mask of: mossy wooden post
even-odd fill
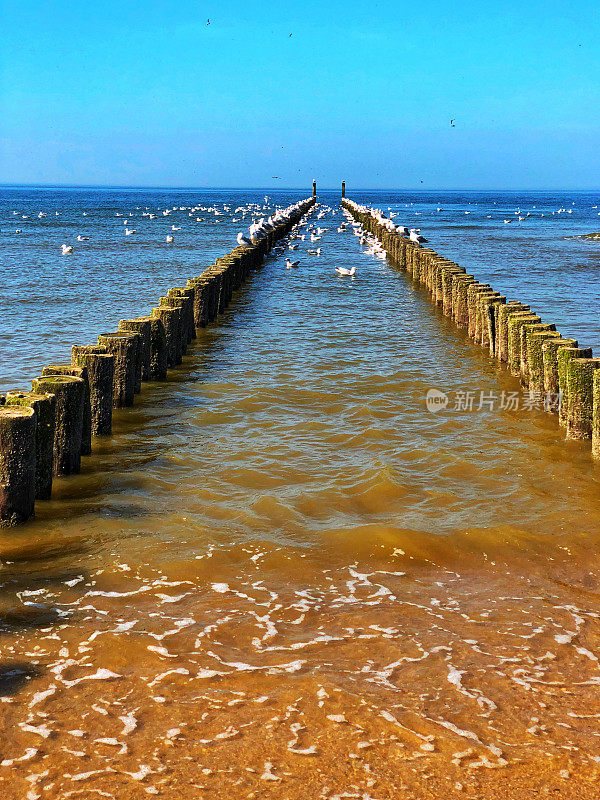
[[[490,298],[499,296],[499,293],[491,289],[476,293],[475,302],[475,321],[473,339],[477,344],[483,344],[483,337],[484,323],[487,324],[483,317],[483,300],[486,298]]]
[[[524,311],[529,312],[530,310],[529,306],[516,301],[510,301],[503,305],[499,305],[496,310],[496,356],[498,360],[505,363],[508,362],[508,320],[513,313]]]
[[[593,382],[593,408],[592,431],[592,456],[596,459],[600,459],[600,370],[596,370],[594,373]]]
[[[36,414],[33,408],[17,405],[5,405],[0,408],[0,528],[10,527],[23,523],[34,515],[36,487]]]
[[[443,277],[445,271],[454,266],[453,262],[446,259],[439,259],[437,265],[434,276],[434,281],[432,287],[432,301],[439,307],[443,307],[444,297],[444,288]],[[418,264],[418,247],[415,247],[415,258]],[[417,267],[417,271],[415,276],[419,281],[419,267]]]
[[[196,329],[194,315],[194,287],[174,287],[168,290],[167,296],[177,299],[182,303],[183,309],[183,316],[184,326],[187,332],[187,344],[191,343],[196,337]]]
[[[592,358],[592,352],[591,348],[562,347],[557,352],[557,359],[559,390],[559,424],[563,427],[567,428],[567,423],[569,411],[568,367],[571,359]]]
[[[520,327],[519,336],[520,334],[520,376],[522,385],[529,388],[529,353],[528,349],[530,340],[529,334],[532,332],[541,332],[543,331],[556,333],[556,329],[554,324],[544,323],[526,323]]]
[[[162,381],[166,379],[168,366],[168,350],[167,339],[163,322],[160,317],[150,316],[150,357],[149,380],[158,381]]]
[[[452,287],[455,276],[464,274],[465,272],[464,268],[452,266],[444,266],[441,271],[442,299],[442,309],[444,314],[449,317],[452,317],[453,306],[452,297]]]
[[[114,357],[113,407],[131,407],[134,403],[136,380],[140,362],[139,358],[140,338],[139,334],[128,331],[118,331],[101,334],[98,338],[98,344],[108,350]]]
[[[489,285],[490,284],[482,284],[478,282],[474,282],[468,286],[467,290],[468,334],[471,338],[475,338],[478,313],[478,295],[483,292],[493,291]]]
[[[467,295],[468,287],[475,282],[474,276],[464,274],[456,274],[453,278],[452,303],[452,316],[459,328],[468,328],[468,318]]]
[[[188,280],[187,284],[194,289],[194,320],[196,328],[206,327],[208,320],[208,305],[210,288],[208,280],[201,276]]]
[[[506,298],[493,290],[492,292],[480,293],[478,297],[478,305],[479,313],[476,325],[476,341],[484,347],[488,349],[493,355],[495,347],[495,304],[505,304]]]
[[[218,312],[223,313],[226,309],[230,301],[232,295],[231,278],[227,261],[220,258],[216,260],[216,268],[221,277],[218,311]]]
[[[183,356],[187,349],[187,327],[185,323],[185,310],[180,298],[165,297],[159,297],[159,305],[165,307],[175,310],[177,314],[176,319],[176,364],[181,364]]]
[[[521,373],[520,343],[521,344],[520,330],[523,325],[527,323],[540,323],[542,318],[526,310],[521,312],[515,312],[509,315],[508,322],[508,366],[511,372],[515,377],[519,377]]]
[[[56,399],[54,394],[36,394],[28,392],[9,391],[6,396],[6,405],[32,408],[36,414],[36,432],[35,489],[35,500],[48,500],[51,496],[53,472],[53,456],[56,406]]]
[[[593,404],[593,386],[594,374],[600,367],[600,358],[573,358],[568,361],[566,383],[568,397],[566,419],[566,430],[567,438],[574,439],[592,439]]]
[[[82,378],[66,375],[46,375],[33,380],[32,385],[33,392],[37,394],[54,394],[56,398],[55,425],[53,451],[53,469],[54,475],[68,475],[80,472],[81,464],[81,450],[85,388],[85,384]]]
[[[84,382],[84,399],[82,431],[81,456],[90,455],[92,451],[92,428],[91,409],[90,386],[87,368],[73,365],[59,365],[53,364],[43,368],[42,372],[42,376],[53,375],[69,375],[81,378]]]
[[[539,393],[544,393],[545,389],[544,385],[545,381],[544,369],[543,348],[544,342],[550,339],[556,339],[561,340],[561,334],[551,329],[545,329],[536,330],[537,325],[530,326],[524,326],[527,331],[528,385],[530,390]]]
[[[136,375],[136,393],[141,392],[141,382],[150,380],[151,340],[151,323],[152,321],[150,316],[143,316],[141,317],[119,321],[119,331],[127,331],[139,334],[140,338],[140,344],[139,351],[140,363]]]
[[[210,295],[209,318],[209,322],[211,322],[217,318],[219,311],[221,287],[222,278],[221,274],[216,271],[216,268],[210,267],[208,271],[208,275],[210,282],[211,291]],[[260,246],[256,246],[257,257],[262,255],[262,251]]]
[[[74,366],[86,367],[89,382],[91,419],[91,436],[106,436],[112,433],[113,386],[115,363],[115,357],[105,347],[97,346],[83,346],[73,345],[71,351],[71,361]]]
[[[180,324],[180,309],[167,307],[162,305],[152,309],[151,316],[156,319],[162,322],[166,340],[167,367],[173,367],[180,363],[179,349],[180,343],[178,339]]]
[[[574,338],[562,338],[548,339],[542,343],[543,368],[544,372],[544,391],[547,395],[558,396],[560,391],[557,356],[558,350],[564,347],[578,348],[578,341]]]

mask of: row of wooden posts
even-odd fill
[[[362,227],[377,237],[392,260],[429,291],[432,301],[476,342],[488,351],[491,357],[505,364],[513,375],[520,378],[521,383],[547,411],[557,413],[559,424],[566,429],[566,438],[591,440],[592,455],[600,459],[600,358],[592,358],[592,349],[579,347],[578,340],[560,335],[553,323],[544,322],[526,303],[507,299],[488,284],[480,282],[462,267],[401,235],[381,211],[358,204],[348,199],[342,199],[342,205]]]
[[[36,502],[51,498],[53,477],[80,473],[82,456],[91,454],[95,437],[111,435],[113,408],[132,406],[143,382],[165,380],[169,369],[182,363],[182,357],[191,341],[196,338],[196,329],[204,327],[226,309],[233,293],[260,264],[275,242],[285,236],[315,204],[314,197],[298,203],[287,220],[279,223],[254,245],[237,247],[183,286],[171,288],[149,315],[120,321],[117,331],[99,334],[97,345],[72,346],[70,364],[50,365],[44,368],[40,377],[33,380],[31,392],[10,391],[0,397],[0,527],[14,526],[33,517]]]

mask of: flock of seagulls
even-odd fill
[[[152,211],[148,206],[144,209],[139,207],[126,213],[116,211],[114,215],[123,225],[123,235],[128,238],[138,233],[138,227],[130,227],[131,220],[138,218],[140,223],[165,218],[177,213],[186,212],[193,223],[210,223],[214,214],[214,222],[219,223],[219,218],[233,211],[233,223],[257,212],[264,211],[267,207],[257,203],[250,203],[234,208],[229,204],[223,204],[222,208],[215,205],[209,206],[200,205],[190,206],[173,206],[169,208],[158,208]],[[238,244],[252,244],[259,240],[269,228],[269,222],[263,219],[261,224],[257,224],[249,237],[239,235]],[[171,224],[170,229],[164,240],[168,245],[176,243],[174,234],[183,230],[183,224]],[[74,245],[63,243],[60,247],[61,255],[73,255],[75,250]],[[84,243],[92,240],[92,236],[79,233],[76,237],[77,243]],[[16,211],[12,211],[11,216],[30,221],[31,215],[21,215]],[[41,211],[36,215],[39,220],[47,217],[47,213]],[[86,210],[80,213],[84,217],[90,216]],[[23,229],[17,228],[14,233],[21,233]],[[267,196],[263,199],[266,203],[271,199]],[[62,213],[57,211],[54,216],[59,217]]]
[[[285,240],[275,245],[272,251],[274,255],[279,255],[289,251],[297,252],[302,242],[314,242],[321,241],[329,229],[311,222],[305,215]],[[255,245],[262,239],[279,223],[287,220],[300,204],[295,204],[285,209],[280,209],[266,218],[264,216],[251,223],[246,234],[242,231],[238,233],[236,238],[238,245],[243,246]],[[356,273],[356,267],[349,269],[336,266],[335,270],[338,275],[353,277]],[[285,258],[285,269],[296,269],[301,266],[301,259],[292,260],[289,256]],[[323,219],[328,212],[335,216],[335,211],[329,207],[320,207],[316,217],[317,221]],[[321,256],[322,248],[307,248],[304,252],[308,255],[317,257]]]
[[[199,223],[219,223],[224,215],[232,215],[232,222],[242,221],[249,217],[253,219],[247,231],[237,233],[237,245],[246,246],[255,244],[265,237],[277,222],[285,218],[286,209],[273,210],[268,206],[269,196],[264,197],[265,206],[260,203],[249,203],[233,208],[233,204],[177,206],[152,208],[137,207],[127,212],[115,211],[114,216],[118,222],[125,240],[135,239],[138,231],[147,232],[149,224],[162,219],[170,222],[174,215],[178,217],[170,225],[163,242],[170,246],[175,244],[177,234]],[[510,214],[505,209],[498,222],[508,225],[514,222],[523,223],[531,217],[573,215],[575,202],[553,209],[538,209],[534,204],[529,210],[518,207]],[[289,245],[290,250],[297,251],[301,242],[307,240],[311,247],[305,251],[308,255],[317,257],[321,255],[321,243],[327,229],[318,225],[318,219],[316,225],[307,224],[300,229],[305,232],[294,234]],[[386,215],[381,209],[377,210],[379,223],[419,245],[428,243],[420,228],[396,224],[393,219],[401,213],[388,207]],[[24,221],[29,228],[38,221],[48,224],[53,218],[62,216],[64,212],[30,212],[25,214],[14,209],[9,216]],[[415,203],[404,203],[406,213],[421,216],[431,213],[440,213],[444,211],[443,205],[437,205],[430,213],[425,209],[410,209]],[[84,246],[95,238],[94,231],[89,228],[76,234],[76,244]],[[76,248],[73,243],[65,242],[60,246],[60,253],[65,256],[74,254]],[[381,256],[374,243],[363,241],[368,244],[367,252]],[[477,213],[475,208],[459,211],[465,214]],[[599,206],[595,205],[591,210],[600,216]],[[496,214],[486,214],[486,219],[497,219]],[[86,219],[89,212],[79,210],[79,214]],[[18,227],[13,232],[22,233],[24,228]],[[189,224],[184,224],[185,213]],[[476,207],[478,202],[468,203]],[[363,231],[363,239],[368,238]]]

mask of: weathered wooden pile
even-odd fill
[[[51,496],[53,476],[67,476],[81,471],[81,457],[92,453],[94,437],[111,435],[113,408],[132,406],[143,382],[164,380],[169,369],[180,364],[190,342],[196,338],[196,329],[205,327],[227,308],[233,293],[261,263],[274,244],[288,233],[315,204],[314,196],[287,209],[288,215],[252,245],[237,247],[183,286],[171,288],[149,315],[120,321],[118,330],[101,333],[96,345],[73,345],[70,364],[48,365],[39,377],[33,380],[31,392],[12,391],[0,396],[0,528],[18,525],[33,516],[36,501],[48,500]]]
[[[493,358],[503,363],[531,395],[531,399],[540,399],[539,405],[549,412],[558,413],[558,423],[566,429],[566,438],[591,440],[592,454],[600,458],[600,358],[593,358],[591,348],[580,348],[577,339],[561,336],[553,323],[544,322],[526,303],[507,299],[488,284],[480,282],[462,267],[401,234],[391,220],[385,217],[380,211],[343,198],[342,205],[363,228],[377,237],[391,259],[429,292],[433,302]]]

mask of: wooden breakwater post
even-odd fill
[[[34,379],[32,383],[32,389],[35,394],[54,394],[56,398],[54,438],[53,445],[53,474],[59,476],[74,474],[80,472],[84,412],[85,384],[83,378],[67,375],[51,374]]]
[[[317,185],[316,180],[313,180],[312,194],[313,198],[316,198],[317,192]]]
[[[345,181],[342,181],[341,188],[341,195],[342,199],[344,199],[346,195],[346,185]]]
[[[409,240],[380,210],[357,204],[343,195],[341,205],[364,229],[377,237],[392,260],[428,290],[433,302],[477,343],[484,347],[492,357],[505,364],[513,375],[519,378],[533,398],[544,398],[544,410],[558,413],[559,424],[564,427],[568,438],[591,439],[592,454],[600,460],[600,359],[593,359],[591,349],[579,347],[576,339],[563,337],[552,323],[545,323],[527,304],[505,298],[488,284],[482,283],[433,251]]]
[[[36,411],[31,407],[16,405],[5,405],[0,408],[0,528],[11,527],[26,521],[34,514],[36,486]]]
[[[40,394],[11,391],[6,394],[6,405],[29,407],[36,413],[35,438],[35,500],[48,500],[51,496],[53,473],[53,459],[56,401],[55,394]]]
[[[42,372],[42,376],[55,375],[69,375],[83,379],[84,385],[83,414],[82,427],[81,455],[91,455],[91,413],[90,388],[87,371],[86,367],[75,366],[71,365],[50,365],[43,368]]]
[[[104,347],[100,346],[83,346],[73,345],[71,349],[71,363],[75,366],[86,368],[89,383],[90,393],[91,433],[92,437],[110,435],[112,430],[113,390],[115,356]]]
[[[113,396],[113,407],[116,408],[133,406],[136,386],[138,382],[138,372],[141,368],[139,353],[141,345],[141,337],[136,332],[122,331],[103,333],[98,336],[98,345],[107,349],[114,357]]]
[[[70,364],[49,365],[43,368],[41,376],[32,382],[32,392],[10,392],[0,396],[0,528],[23,523],[34,514],[36,500],[50,500],[53,475],[65,476],[81,471],[81,456],[91,453],[95,437],[111,434],[113,408],[132,406],[143,382],[165,380],[169,368],[181,362],[181,357],[196,335],[196,329],[205,327],[227,308],[234,293],[263,262],[275,242],[288,234],[316,205],[316,181],[313,186],[313,196],[275,213],[254,244],[237,247],[181,286],[171,288],[150,315],[119,321],[119,330],[99,335],[97,345],[73,345]]]

